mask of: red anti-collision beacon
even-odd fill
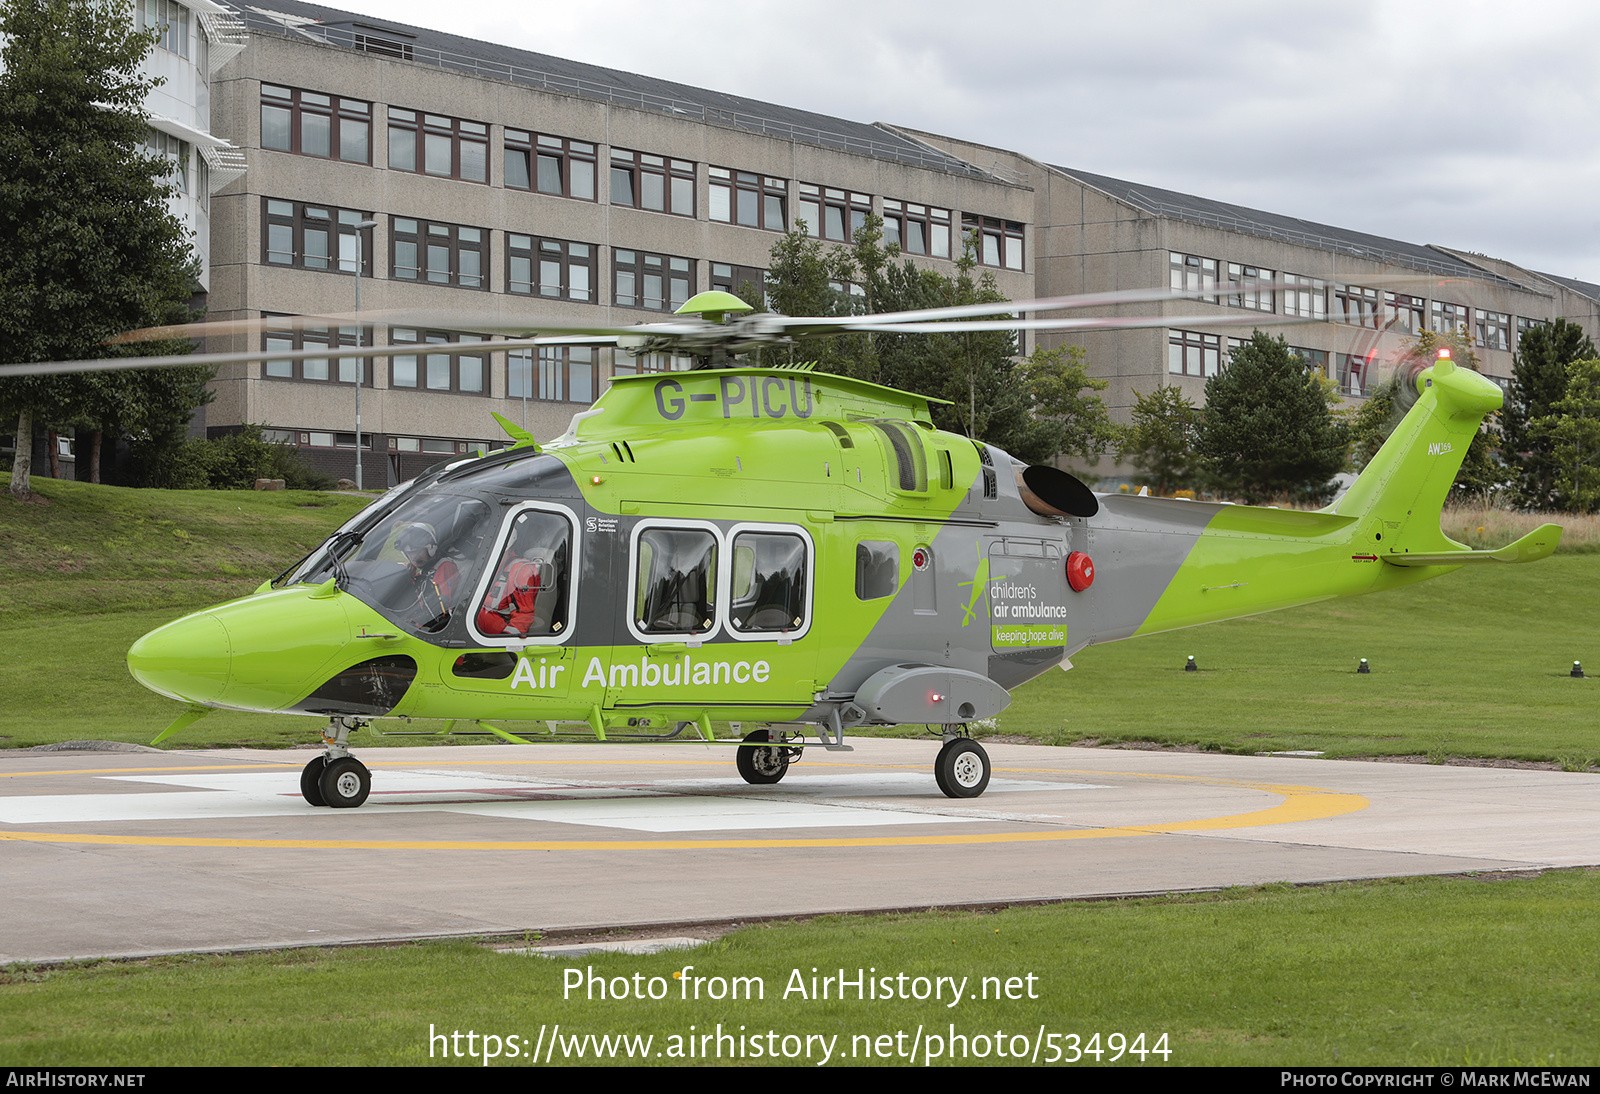
[[[1068,554],[1066,562],[1067,581],[1073,591],[1082,592],[1092,585],[1094,578],[1094,564],[1088,555],[1080,551],[1074,551]]]

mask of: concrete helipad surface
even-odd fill
[[[1600,777],[1555,772],[993,745],[994,779],[983,798],[955,802],[938,794],[931,771],[936,741],[859,740],[853,753],[809,752],[778,787],[748,787],[736,777],[729,748],[556,745],[367,749],[358,753],[374,772],[372,799],[357,811],[309,807],[297,792],[303,752],[0,753],[0,876],[5,877],[0,962],[687,921],[1156,892],[1236,885],[1600,864]]]

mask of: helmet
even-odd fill
[[[395,547],[406,554],[424,553],[430,557],[437,552],[437,541],[431,529],[421,523],[413,523],[405,526],[398,533],[395,540]]]

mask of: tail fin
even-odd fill
[[[1409,554],[1435,555],[1466,549],[1441,532],[1439,519],[1443,504],[1483,418],[1503,404],[1501,389],[1475,372],[1458,367],[1446,356],[1416,376],[1419,398],[1349,490],[1327,511],[1359,520],[1357,536],[1370,541],[1379,557]]]

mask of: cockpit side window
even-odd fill
[[[709,530],[650,527],[640,532],[636,543],[633,623],[636,630],[646,634],[702,634],[714,629],[716,617],[717,536]]]
[[[528,509],[516,515],[509,535],[497,561],[494,575],[473,619],[478,633],[490,637],[546,637],[563,635],[569,626],[572,532],[570,522],[559,514]]]

